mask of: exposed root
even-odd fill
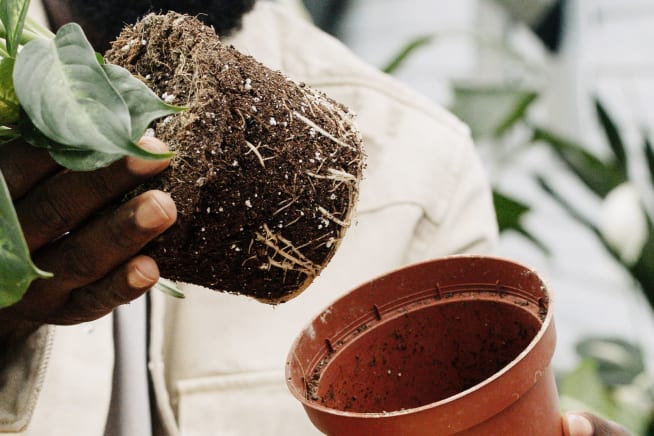
[[[270,265],[281,269],[285,271],[291,270],[303,273],[309,278],[317,277],[321,267],[307,258],[294,246],[292,242],[282,237],[281,235],[273,233],[265,223],[263,225],[265,236],[257,232],[256,235],[257,240],[273,250],[273,256],[268,256],[268,261]],[[274,258],[275,255],[279,255],[282,258],[281,261]]]
[[[273,213],[273,217],[274,216],[278,214],[289,207],[293,204],[299,199],[297,197],[288,200],[285,205],[282,206]]]
[[[246,140],[245,142],[247,146],[255,155],[258,159],[263,168],[265,169],[265,161],[263,157],[258,150],[258,148],[256,147],[250,142]],[[249,154],[249,151],[244,154]]]
[[[319,205],[318,210],[318,211],[326,217],[326,218],[343,227],[345,227],[349,226],[349,222],[344,221],[338,218],[332,213],[327,210],[323,207]]]
[[[326,175],[317,174],[313,172],[307,170],[306,174],[312,177],[319,179],[323,179],[332,180],[340,182],[349,182],[356,183],[357,180],[355,176],[351,174],[344,171],[330,168],[326,171],[330,174]]]
[[[295,117],[306,124],[313,129],[334,142],[346,148],[356,151],[354,147],[342,141],[331,134],[311,120],[296,111],[293,112]]]

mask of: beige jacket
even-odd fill
[[[245,53],[253,55],[268,66],[324,91],[358,113],[358,124],[363,134],[368,160],[355,219],[335,257],[313,285],[295,300],[274,308],[240,296],[220,294],[194,287],[186,288],[187,300],[177,300],[152,292],[151,333],[149,364],[162,435],[308,435],[316,432],[286,388],[284,374],[286,355],[292,342],[307,322],[330,302],[359,283],[407,263],[459,252],[488,252],[496,245],[497,231],[489,186],[465,125],[451,115],[375,69],[362,63],[340,43],[319,31],[301,19],[268,2],[262,2],[246,17],[243,30],[230,42]],[[108,408],[113,357],[110,316],[98,321],[80,326],[58,328],[51,352],[42,347],[48,338],[36,335],[20,356],[13,351],[0,376],[10,375],[16,383],[0,384],[0,429],[19,428],[32,419],[26,435],[101,435]]]

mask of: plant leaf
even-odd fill
[[[10,58],[5,58],[0,60],[0,125],[11,124],[18,122],[20,111],[20,106],[14,88],[12,75],[14,64],[14,60]]]
[[[654,150],[651,141],[649,140],[649,136],[646,132],[643,136],[644,138],[644,150],[648,167],[649,173],[650,183],[654,186]]]
[[[578,367],[566,375],[559,384],[559,393],[562,398],[562,410],[570,410],[568,399],[573,399],[584,405],[583,410],[599,414],[608,418],[614,419],[616,412],[616,407],[610,396],[608,389],[604,386],[600,377],[597,362],[590,358],[586,358],[581,361]]]
[[[530,211],[529,206],[496,190],[493,190],[493,200],[495,208],[498,225],[500,232],[509,231],[511,230],[519,233],[529,240],[542,250],[544,253],[549,254],[548,248],[537,238],[524,228],[521,221],[524,215]]]
[[[47,149],[54,160],[61,165],[74,171],[90,171],[107,166],[117,160],[125,156],[125,153],[113,154],[91,150],[81,150],[77,148],[57,143],[53,141],[39,131],[31,122],[28,116],[22,116],[19,123],[20,135],[26,142],[35,147]],[[140,157],[146,159],[152,159],[151,154],[135,145],[130,145],[130,155]],[[161,156],[167,155],[162,153]]]
[[[180,112],[185,108],[170,105],[164,102],[144,83],[135,77],[127,70],[119,66],[110,64],[103,64],[102,66],[112,84],[119,92],[127,104],[131,118],[132,141],[138,141],[152,121],[158,118]]]
[[[602,199],[614,188],[627,180],[627,175],[621,166],[616,165],[615,161],[606,163],[596,157],[588,152],[581,146],[562,138],[555,134],[543,128],[535,127],[533,130],[533,142],[541,141],[548,144],[566,166],[591,190]]]
[[[10,194],[3,176],[0,171],[0,308],[8,307],[21,299],[34,279],[52,277],[52,274],[42,271],[35,266],[31,260],[27,246],[14,209]]]
[[[528,109],[536,99],[538,95],[535,91],[528,89],[517,89],[513,87],[495,86],[483,86],[458,83],[453,87],[454,99],[450,110],[470,126],[473,137],[477,138],[490,136],[498,138],[524,117]]]
[[[170,157],[173,153],[152,153],[137,146],[132,139],[130,113],[125,101],[111,83],[102,66],[98,63],[95,52],[86,38],[80,26],[73,22],[61,27],[53,40],[35,40],[24,46],[17,58],[13,76],[16,93],[23,108],[36,128],[54,142],[79,151],[95,151],[115,155],[132,155],[147,159],[158,159]]]
[[[615,123],[599,100],[594,101],[597,116],[611,148],[618,163],[622,170],[626,173],[627,167],[627,159],[624,144]]]
[[[54,149],[49,151],[52,158],[60,165],[74,171],[92,171],[109,165],[117,160],[121,159],[125,155],[121,154],[111,154],[95,151],[71,150],[58,150]]]
[[[19,137],[20,137],[20,135],[15,129],[5,126],[0,126],[0,145],[13,140]]]
[[[496,129],[494,133],[494,137],[500,137],[505,133],[519,121],[524,118],[527,111],[533,102],[538,98],[539,94],[534,91],[518,91],[516,96],[517,100],[513,109],[500,124]]]
[[[25,20],[29,6],[29,0],[2,0],[0,3],[0,17],[5,29],[5,38],[8,52],[11,57],[15,58],[17,53],[21,36],[23,31]]]
[[[599,375],[604,385],[608,386],[625,385],[633,383],[636,377],[645,370],[642,351],[639,347],[621,338],[586,337],[576,344],[577,353],[584,358],[591,358],[596,361]]]
[[[416,38],[403,47],[387,64],[382,70],[383,71],[388,74],[392,74],[398,70],[414,51],[430,43],[433,39],[435,35],[425,35]]]

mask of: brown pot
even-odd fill
[[[289,354],[286,371],[288,385],[292,393],[302,404],[315,426],[328,435],[350,436],[359,435],[447,435],[461,432],[467,435],[562,435],[562,428],[554,376],[550,364],[556,342],[551,303],[545,284],[533,270],[504,259],[474,256],[453,256],[405,267],[361,285],[332,304],[309,324],[296,340]]]

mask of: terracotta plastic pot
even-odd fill
[[[315,426],[328,435],[350,436],[361,435],[442,435],[460,433],[468,435],[562,435],[562,427],[554,376],[550,364],[556,341],[550,299],[545,284],[533,270],[504,259],[474,256],[454,256],[417,264],[397,270],[362,285],[335,302],[311,322],[296,340],[289,354],[286,371],[288,385],[292,393],[302,404]]]

